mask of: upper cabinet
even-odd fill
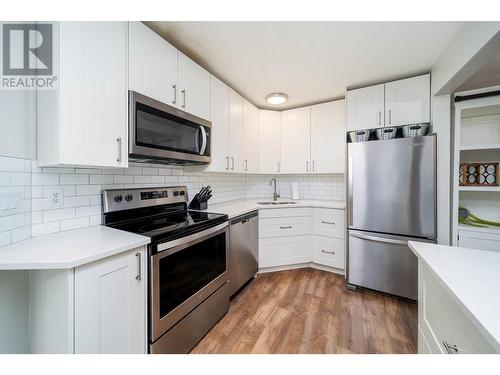
[[[347,91],[346,97],[347,103],[347,131],[361,129],[374,128],[384,126],[384,84],[374,86],[350,91]]]
[[[273,174],[280,173],[281,169],[281,113],[276,111],[263,110],[259,110],[259,173],[264,174]]]
[[[194,62],[141,22],[129,22],[129,89],[150,97],[205,119],[210,119],[210,73]]]
[[[38,129],[37,146],[38,162],[40,166],[57,165],[68,165],[110,167],[126,167],[128,163],[127,140],[127,110],[128,106],[127,89],[127,26],[125,22],[61,22],[57,24],[59,40],[57,63],[58,89],[53,91],[46,90],[37,92],[37,125]]]
[[[229,87],[215,77],[211,75],[211,120],[212,124],[211,133],[211,162],[205,170],[212,172],[228,172],[230,167],[229,152]]]
[[[345,173],[345,99],[311,106],[311,172],[316,173]]]
[[[424,123],[430,123],[430,74],[424,75],[396,81],[360,89],[348,91],[346,96],[347,104],[347,131],[362,129],[366,129],[375,128],[383,126],[398,126],[407,124]]]
[[[183,54],[178,51],[178,91],[177,106],[183,110],[199,117],[210,120],[210,75],[207,71]]]
[[[311,148],[310,141],[310,124],[311,114],[310,107],[304,107],[295,109],[283,111],[281,115],[281,173],[308,173],[312,170],[310,155]]]
[[[385,85],[385,126],[397,126],[409,124],[426,123],[430,123],[430,74],[420,76],[387,83]]]
[[[259,173],[259,110],[252,104],[243,98],[243,170],[247,173]]]
[[[141,22],[129,22],[129,89],[170,105],[177,106],[177,49],[171,45]]]
[[[241,96],[233,90],[229,88],[229,146],[230,172],[241,173],[243,170],[243,100]]]

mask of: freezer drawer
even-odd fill
[[[418,293],[418,275],[417,258],[408,247],[408,241],[419,241],[419,239],[408,237],[389,235],[384,235],[375,233],[349,230],[348,237],[348,283],[410,299],[416,300]]]
[[[254,212],[249,214],[241,216],[231,220],[229,240],[229,287],[230,295],[232,295],[237,291],[251,278],[258,272],[258,213]]]

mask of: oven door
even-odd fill
[[[150,332],[151,342],[155,341],[203,301],[228,281],[227,269],[228,235],[228,222],[170,242],[157,245],[159,252],[151,257]]]
[[[163,159],[184,164],[210,163],[210,144],[211,126],[210,122],[133,91],[129,92],[129,122],[129,153],[132,158],[140,158]]]

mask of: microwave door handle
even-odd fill
[[[200,155],[204,155],[205,153],[206,148],[207,144],[207,136],[205,128],[202,126],[200,126],[200,129],[202,137],[202,142],[200,150]]]

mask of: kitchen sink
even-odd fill
[[[277,202],[272,201],[268,202],[258,202],[258,204],[263,205],[290,205],[297,204],[297,202],[287,202],[289,201]]]

